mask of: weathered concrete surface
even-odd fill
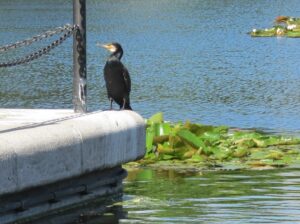
[[[0,195],[19,191],[33,187],[39,186],[86,173],[94,170],[108,168],[141,158],[145,152],[145,126],[143,118],[135,112],[129,111],[101,111],[85,114],[74,114],[72,110],[46,110],[42,109],[38,110],[16,109],[0,109]]]

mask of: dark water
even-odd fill
[[[102,203],[94,203],[72,212],[64,212],[51,217],[36,221],[29,224],[69,223],[87,224],[132,223],[160,223],[164,224],[183,223],[224,223],[228,224],[235,223],[300,223],[300,169],[285,169],[253,171],[219,171],[185,172],[181,170],[162,170],[140,169],[138,170],[131,170],[128,177],[124,183],[124,194],[122,202],[117,202],[110,206],[106,206],[106,211],[103,212]]]
[[[146,118],[158,111],[163,111],[167,120],[189,120],[209,124],[218,124],[247,128],[254,127],[279,132],[289,132],[298,133],[300,125],[300,76],[299,55],[300,39],[278,38],[251,38],[246,33],[252,29],[270,27],[274,18],[279,15],[300,16],[300,5],[298,0],[274,0],[270,1],[236,0],[127,0],[102,1],[89,0],[87,6],[88,74],[88,110],[107,109],[109,105],[102,75],[102,70],[108,53],[96,47],[97,42],[119,41],[123,46],[125,53],[123,60],[131,73],[132,81],[132,107]],[[300,223],[300,177],[299,170],[290,170],[235,172],[212,172],[200,174],[182,174],[171,171],[156,172],[149,170],[140,170],[136,178],[131,175],[125,183],[124,205],[117,209],[119,215],[111,217],[120,217],[121,223],[284,223]],[[72,108],[72,40],[70,39],[47,55],[29,64],[11,68],[0,69],[0,106],[7,108]],[[24,39],[52,28],[72,22],[72,1],[54,0],[45,1],[31,0],[0,0],[0,45]],[[46,45],[56,38],[49,39],[20,50],[0,54],[0,61],[18,57]],[[93,216],[83,216],[87,223],[101,223],[101,221],[88,221],[100,218],[97,213]]]

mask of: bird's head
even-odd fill
[[[122,50],[122,48],[120,44],[115,42],[114,43],[110,43],[101,45],[102,47],[106,49],[112,53],[118,52],[118,51]]]
[[[116,56],[120,59],[121,58],[123,54],[123,50],[120,44],[116,42],[111,43],[98,45],[104,48],[112,53],[112,55]]]

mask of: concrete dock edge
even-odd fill
[[[145,150],[145,123],[143,118],[135,112],[129,111],[100,111],[84,114],[76,114],[69,110],[42,110],[10,109],[0,109],[0,196],[18,192],[79,176],[98,170],[103,170],[115,167],[130,161],[136,160],[144,156]]]

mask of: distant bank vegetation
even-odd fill
[[[268,37],[281,36],[292,37],[297,38],[295,37],[300,37],[300,18],[285,16],[279,16],[274,20],[275,25],[271,28],[263,29],[254,29],[250,32],[248,33],[253,37]]]

